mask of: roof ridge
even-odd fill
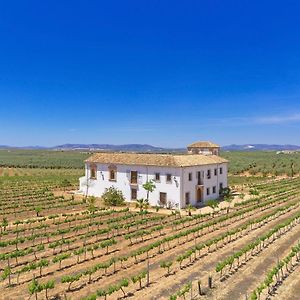
[[[115,152],[107,153],[103,153],[99,152],[101,153],[96,153],[89,157],[85,162],[95,162],[107,164],[111,163],[115,164],[132,165],[162,166],[170,166],[177,167],[188,166],[205,165],[210,164],[225,163],[229,161],[219,156],[213,155],[189,154],[185,154],[179,155],[179,154],[145,153],[119,153]]]

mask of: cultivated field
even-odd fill
[[[231,152],[221,152],[221,156],[229,160],[230,161],[229,172],[233,175],[247,175],[264,176],[271,175],[276,176],[285,175],[300,174],[300,151],[292,154],[278,154],[274,151],[265,151],[243,152],[233,151]],[[84,153],[77,151],[60,151],[38,150],[14,150],[0,149],[0,167],[21,168],[25,168],[29,169],[36,168],[59,169],[57,168],[68,169],[83,169],[83,161],[89,157],[91,153]]]
[[[246,176],[240,181],[235,178],[235,183],[245,195],[236,197],[229,210],[223,205],[215,209],[208,209],[206,215],[193,210],[191,217],[184,210],[180,214],[171,211],[150,209],[141,211],[128,206],[113,208],[104,207],[85,200],[82,196],[73,195],[68,191],[76,188],[82,169],[44,169],[42,164],[39,168],[4,168],[0,180],[0,220],[1,226],[0,245],[1,299],[91,299],[281,299],[299,299],[300,289],[299,265],[300,261],[300,178],[257,178],[249,184]]]
[[[229,170],[231,174],[239,175],[243,174],[260,176],[275,175],[275,176],[286,175],[300,174],[300,152],[296,152],[291,154],[278,154],[274,151],[253,151],[245,152],[233,151],[231,152],[222,152],[221,155],[222,156],[230,161]]]

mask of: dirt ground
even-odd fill
[[[137,284],[130,283],[126,291],[128,299],[169,299],[169,296],[189,281],[200,280],[204,294],[200,299],[245,299],[249,294],[263,279],[267,270],[288,253],[290,249],[300,238],[300,223],[298,223],[255,256],[249,257],[246,263],[224,281],[219,280],[220,275],[215,272],[215,267],[218,262],[273,228],[295,214],[300,211],[300,207],[295,205],[290,211],[285,212],[253,229],[240,235],[227,244],[220,247],[216,250],[204,251],[202,255],[190,263],[185,261],[181,270],[176,260],[172,265],[170,275],[166,276],[166,270],[160,267],[160,261],[175,260],[177,256],[192,248],[197,243],[204,242],[220,236],[229,230],[237,228],[249,221],[268,214],[277,208],[285,205],[290,201],[294,201],[295,197],[285,196],[283,201],[261,210],[253,204],[253,210],[245,218],[237,217],[229,221],[225,221],[211,230],[204,230],[197,239],[192,236],[173,241],[160,253],[156,250],[150,251],[150,285],[146,288],[144,280],[140,290]],[[173,227],[168,222],[161,235],[157,233],[147,237],[143,240],[132,245],[122,236],[116,236],[118,243],[110,249],[109,254],[105,254],[103,249],[96,250],[94,259],[89,252],[85,261],[82,255],[78,264],[74,255],[70,258],[63,261],[61,270],[57,264],[51,264],[45,270],[41,279],[43,281],[55,278],[56,286],[54,291],[49,291],[50,299],[81,299],[90,295],[98,289],[118,282],[123,278],[129,278],[146,269],[147,265],[146,255],[140,257],[137,264],[132,258],[124,263],[124,269],[117,263],[115,272],[110,268],[106,274],[101,270],[92,275],[92,280],[88,283],[86,279],[75,282],[71,292],[66,292],[66,285],[59,282],[63,276],[77,273],[95,265],[95,263],[107,261],[112,258],[127,254],[148,244],[195,226],[188,223],[179,226],[175,232]],[[38,269],[29,273],[20,275],[20,284],[12,288],[8,288],[4,282],[0,282],[0,299],[18,300],[29,298],[27,289],[33,275],[38,276]],[[293,297],[299,293],[299,267],[285,279],[284,284],[277,289],[274,299],[299,299]],[[229,207],[233,207],[235,203],[247,200],[254,196],[247,195],[243,200],[237,197],[230,203],[222,202],[215,211],[216,215],[212,219],[221,217],[216,212]],[[191,214],[204,214],[213,212],[212,208],[206,207],[195,211]],[[107,300],[119,299],[124,298],[121,291],[107,297]],[[172,218],[170,210],[160,209],[158,213],[168,218]],[[39,257],[47,257],[52,258],[52,250],[47,248]],[[213,284],[213,289],[207,289],[208,276],[212,276]],[[77,231],[77,235],[70,233],[70,237],[79,238],[81,234],[85,233],[85,229]],[[70,197],[71,192],[61,192],[56,191],[55,195]],[[70,246],[76,249],[83,244],[79,239]],[[102,235],[89,239],[90,243],[95,243]],[[115,216],[103,216],[100,220],[104,222]],[[131,212],[139,211],[133,205],[129,206]],[[26,247],[32,243],[26,241],[20,248]],[[85,224],[89,220],[76,222],[76,225]],[[75,200],[81,200],[83,195],[75,195]],[[7,246],[5,250],[12,251],[14,246]],[[153,215],[157,215],[154,209],[148,209]],[[97,199],[96,205],[102,205],[101,200]],[[91,231],[96,230],[98,226],[92,225]],[[63,224],[60,228],[67,228],[69,224]],[[8,234],[4,239],[9,239],[13,236]],[[45,299],[44,293],[37,299]],[[183,211],[181,216],[186,216],[187,212]],[[141,230],[149,227],[141,226]],[[188,294],[185,299],[190,299]],[[84,209],[79,208],[78,212]],[[23,263],[22,258],[19,263]]]

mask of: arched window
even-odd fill
[[[115,165],[111,165],[108,167],[109,171],[109,180],[112,181],[116,181],[117,179],[117,167]]]
[[[91,165],[90,168],[90,178],[93,179],[97,179],[97,166],[95,165]]]

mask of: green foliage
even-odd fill
[[[170,272],[170,269],[173,263],[172,261],[164,261],[160,263],[160,267],[163,268],[167,269],[167,274],[171,273]]]
[[[7,218],[5,217],[3,217],[1,225],[4,229],[5,230],[9,223],[8,222]]]
[[[11,273],[11,269],[8,267],[6,267],[3,271],[3,273],[1,275],[2,280],[4,280],[9,277]]]
[[[300,153],[296,152],[291,154],[276,154],[276,151],[233,151],[229,152],[222,152],[221,156],[229,160],[230,162],[229,166],[229,170],[230,174],[237,175],[247,172],[253,175],[267,176],[268,174],[277,176],[280,175],[287,175],[292,176],[300,173]]]
[[[151,193],[155,190],[156,186],[153,180],[148,180],[144,185],[143,183],[143,187],[147,192],[147,202],[149,202],[149,193]]]
[[[141,198],[143,199],[138,199],[136,202],[136,208],[139,208],[141,212],[142,210],[143,212],[143,210],[148,208],[149,206],[149,201],[146,199],[145,199]]]
[[[219,202],[216,200],[207,200],[206,203],[206,205],[214,209],[215,208],[218,206]]]
[[[84,160],[90,156],[90,153],[83,153],[75,151],[65,151],[31,150],[27,150],[11,149],[8,151],[0,150],[0,167],[29,168],[64,168],[71,169],[71,168],[78,169],[84,169]]]
[[[41,289],[39,285],[37,280],[35,279],[33,279],[29,285],[28,288],[29,293],[32,295],[40,291]]]
[[[87,201],[90,207],[90,208],[94,208],[96,201],[96,197],[92,196],[91,196],[87,198]]]
[[[106,205],[109,206],[119,206],[124,205],[125,199],[122,192],[114,187],[107,188],[101,197]]]
[[[189,282],[186,284],[174,294],[170,296],[169,300],[176,300],[178,296],[179,297],[183,297],[185,300],[185,295],[191,290],[192,284],[193,283]]]
[[[55,287],[55,283],[54,280],[51,280],[43,284],[38,282],[35,278],[34,278],[28,286],[28,290],[30,294],[31,295],[36,294],[44,290],[48,291],[46,290],[53,289]]]
[[[226,198],[226,199],[230,199],[234,196],[232,196],[232,192],[230,188],[229,187],[225,187],[221,189],[220,192],[220,196]]]
[[[250,189],[249,192],[250,195],[259,196],[259,191],[256,189]]]
[[[185,209],[189,216],[191,216],[191,212],[197,208],[194,207],[190,204],[188,204],[185,208]]]
[[[272,285],[277,284],[277,275],[281,273],[282,275],[282,270],[284,266],[289,264],[294,256],[298,257],[297,256],[300,252],[300,242],[299,242],[294,246],[292,247],[290,252],[283,260],[279,261],[278,262],[272,269],[268,271],[264,280],[251,294],[250,299],[255,300],[259,299],[261,294],[265,288],[270,288]]]
[[[37,215],[38,217],[39,215],[39,214],[42,210],[42,208],[40,207],[35,207],[35,209],[34,209]]]

